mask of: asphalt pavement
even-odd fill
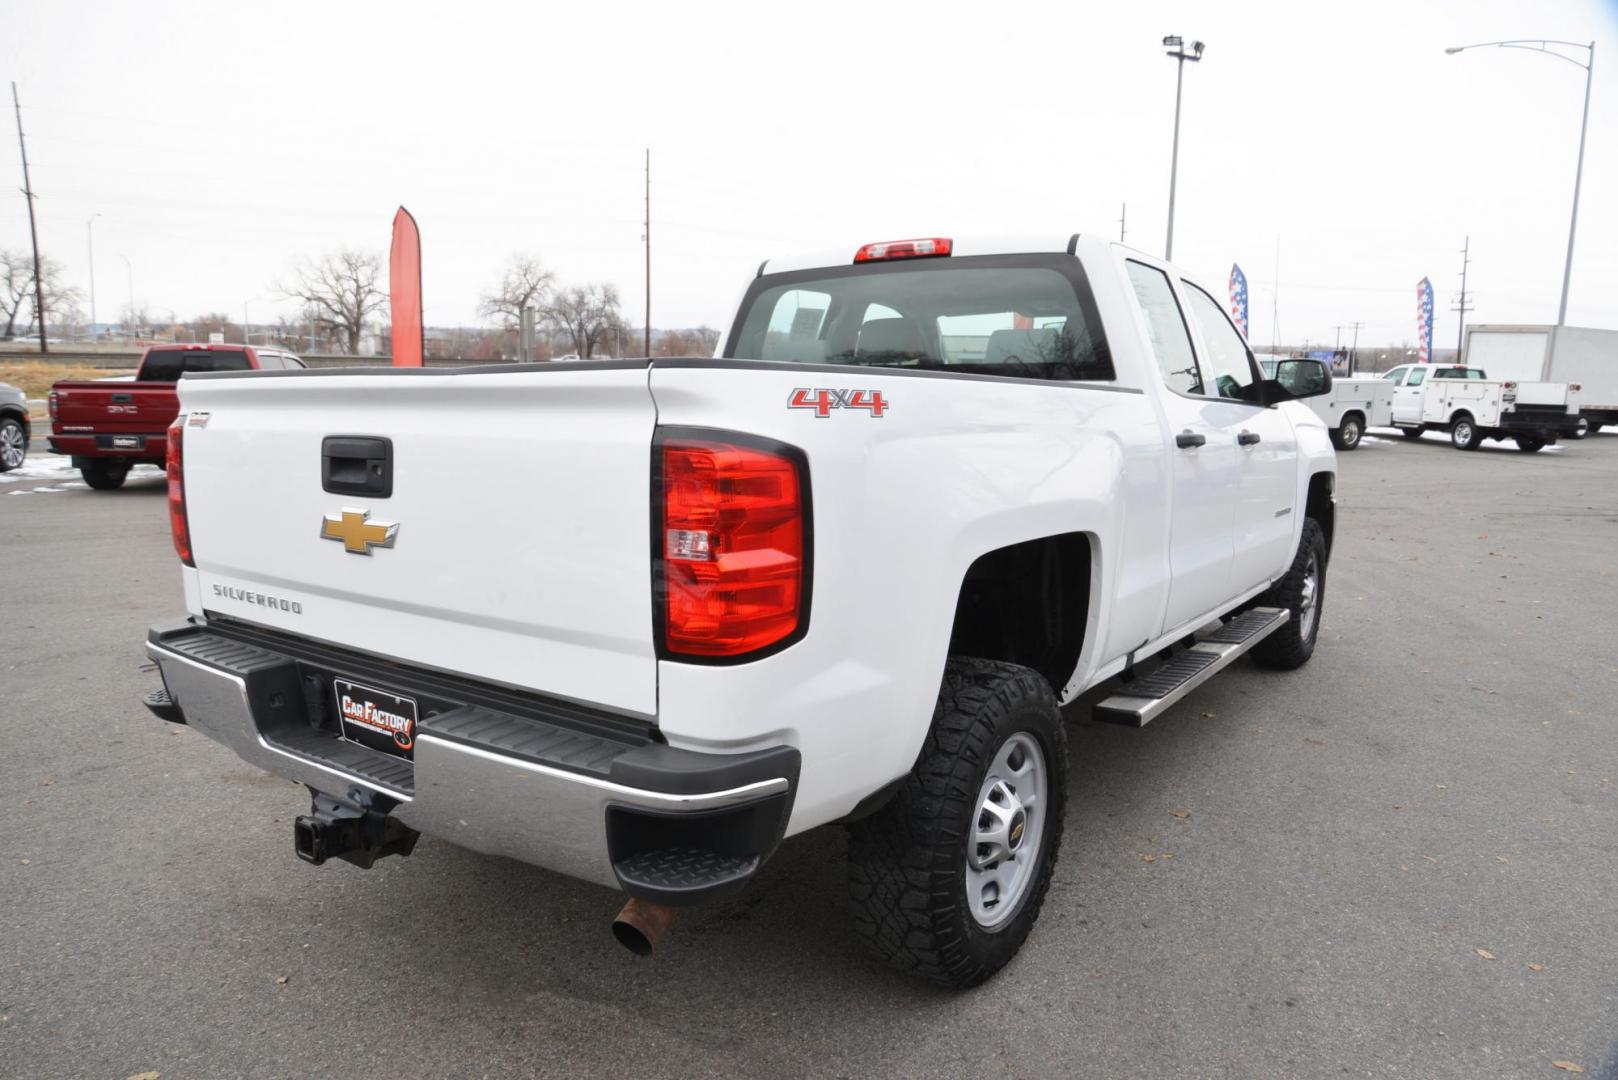
[[[615,893],[425,838],[411,858],[313,868],[294,858],[290,821],[309,806],[303,789],[255,771],[203,736],[153,719],[138,700],[158,683],[141,650],[147,624],[182,610],[160,476],[154,471],[109,494],[75,487],[37,461],[38,476],[0,486],[0,1072],[18,1077],[621,1076],[1547,1077],[1618,1074],[1618,435],[1602,435],[1533,456],[1499,448],[1464,454],[1436,440],[1373,439],[1341,461],[1339,525],[1316,657],[1298,673],[1269,673],[1242,662],[1141,731],[1091,724],[1083,703],[1069,708],[1073,763],[1065,847],[1042,919],[1018,960],[984,988],[956,994],[916,984],[865,959],[845,924],[842,831],[831,827],[788,841],[740,899],[685,915],[653,961],[636,960],[610,937]]]

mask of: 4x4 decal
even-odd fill
[[[882,418],[890,406],[879,390],[847,389],[818,389],[798,388],[793,391],[789,399],[788,408],[813,410],[817,418],[829,418],[833,409],[861,409],[869,411],[872,418]]]

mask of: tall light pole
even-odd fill
[[[98,212],[92,214],[87,220],[87,237],[90,303],[90,318],[92,341],[96,336],[95,326],[97,321],[96,316],[95,281],[93,244],[93,221],[102,214]]]
[[[1163,37],[1162,42],[1168,56],[1177,60],[1176,99],[1167,228],[1164,260],[1172,261],[1172,251],[1177,180],[1177,167],[1184,65],[1186,61],[1199,62],[1206,45],[1200,41],[1191,41],[1188,52],[1182,37],[1175,35]]]
[[[1539,52],[1564,60],[1586,71],[1586,90],[1584,98],[1571,218],[1557,326],[1565,325],[1575,241],[1592,81],[1595,42],[1583,43],[1545,39],[1517,39],[1446,48],[1445,52],[1451,56],[1471,49],[1488,47],[1525,49]],[[1577,49],[1585,49],[1588,59],[1583,63],[1549,46]]]

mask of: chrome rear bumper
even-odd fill
[[[447,701],[442,712],[422,715],[411,762],[348,742],[322,726],[303,689],[324,677],[326,665],[272,651],[259,643],[213,634],[205,623],[154,628],[146,649],[160,669],[170,700],[183,722],[230,748],[250,764],[366,810],[388,814],[413,829],[480,852],[507,857],[666,902],[668,895],[627,878],[624,867],[646,861],[649,843],[640,822],[657,822],[658,843],[667,843],[667,821],[699,814],[703,822],[749,817],[747,846],[763,850],[730,853],[749,862],[742,880],[768,855],[784,830],[797,773],[797,751],[785,748],[745,755],[694,754],[645,740],[614,740],[584,729],[576,731],[545,721]],[[735,828],[692,830],[690,837],[719,836],[718,848],[736,847]],[[507,751],[507,746],[563,746],[555,754]],[[501,733],[481,742],[472,730]],[[702,898],[701,884],[684,902]]]

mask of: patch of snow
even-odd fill
[[[8,472],[0,473],[0,485],[40,479],[54,479],[76,471],[73,467],[70,457],[54,455],[32,455],[24,459],[23,465]]]

